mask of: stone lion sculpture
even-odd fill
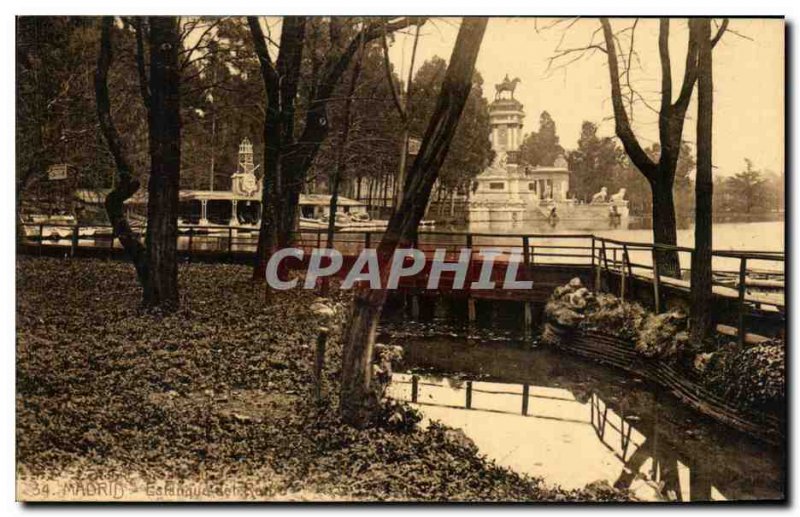
[[[608,195],[606,187],[602,187],[600,191],[592,196],[591,200],[591,204],[603,203],[607,202]]]
[[[626,190],[625,188],[620,188],[620,190],[616,193],[611,196],[610,199],[611,202],[621,202],[625,200]]]

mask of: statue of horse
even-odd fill
[[[499,98],[501,93],[505,91],[510,92],[512,100],[514,97],[514,91],[517,84],[522,81],[518,77],[510,80],[507,74],[504,79],[501,83],[495,85],[496,91],[496,99]]]

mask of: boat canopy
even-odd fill
[[[260,201],[260,197],[256,194],[249,196],[238,194],[228,190],[180,190],[179,195],[180,201],[209,201],[213,200],[226,201]],[[77,189],[75,193],[75,198],[83,203],[90,204],[102,205],[111,189]],[[329,206],[331,196],[326,194],[300,194],[299,201],[299,206]],[[366,203],[342,196],[338,196],[338,203],[339,207],[366,207]],[[145,190],[141,189],[125,203],[142,204],[147,203],[147,195]]]

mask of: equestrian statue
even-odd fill
[[[496,90],[496,94],[495,98],[496,100],[500,98],[502,92],[510,92],[510,98],[514,100],[514,91],[517,84],[522,81],[518,78],[510,80],[507,73],[504,79],[501,83],[495,85]]]

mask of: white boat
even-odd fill
[[[20,216],[24,235],[27,237],[38,237],[42,239],[51,239],[68,238],[72,236],[73,228],[76,223],[76,218],[72,215],[56,215],[34,214],[28,214]]]
[[[323,220],[310,218],[306,217],[299,217],[299,228],[303,230],[328,229],[328,222]],[[338,229],[340,225],[336,224],[335,225]]]

